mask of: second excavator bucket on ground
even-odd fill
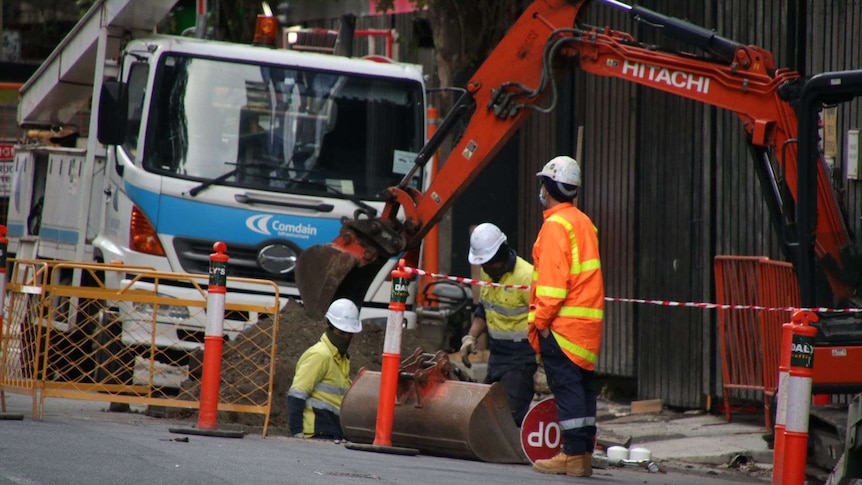
[[[417,449],[427,454],[497,463],[528,463],[520,443],[520,433],[512,417],[503,386],[499,382],[490,385],[449,379],[450,364],[446,353],[428,354],[419,349],[401,363],[391,439],[392,446]],[[362,369],[343,399],[340,418],[346,439],[356,443],[373,443],[375,436],[381,373]]]

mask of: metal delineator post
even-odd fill
[[[209,282],[207,290],[206,325],[203,370],[200,389],[200,403],[198,424],[197,428],[185,429],[173,428],[168,431],[180,433],[224,437],[241,438],[245,435],[240,431],[217,430],[217,421],[222,355],[224,337],[223,333],[227,274],[226,268],[229,258],[226,253],[227,245],[220,241],[213,244],[214,253],[210,255]]]
[[[196,5],[197,11],[195,29],[195,37],[201,39],[206,38],[208,17],[207,19],[208,7],[207,0],[197,0]]]
[[[415,455],[419,453],[418,449],[399,447],[392,446],[392,433],[400,367],[400,353],[403,317],[409,292],[408,288],[412,275],[404,270],[405,261],[401,259],[398,267],[391,272],[392,280],[392,288],[386,329],[385,333],[375,434],[373,445],[351,443],[347,444],[346,448],[369,451],[405,455]]]

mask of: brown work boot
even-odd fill
[[[565,474],[571,476],[588,476],[584,467],[584,457],[587,455],[569,455],[562,452],[551,458],[542,460],[537,460],[533,465],[533,469],[541,473],[556,474]]]
[[[592,475],[592,453],[587,451],[584,455],[583,464],[584,473],[580,476],[584,477],[588,477]]]

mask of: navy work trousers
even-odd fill
[[[594,387],[594,372],[585,370],[570,360],[559,346],[553,335],[549,333],[548,337],[539,337],[542,362],[546,373],[549,387],[553,393],[557,403],[558,417],[563,438],[563,452],[569,455],[577,455],[587,452],[592,453],[595,445],[596,430],[597,394]]]
[[[521,364],[520,366],[506,369],[502,372],[498,372],[494,366],[489,366],[489,371],[486,377],[485,383],[490,384],[498,381],[502,383],[506,392],[510,409],[516,425],[520,428],[524,418],[530,407],[534,394],[534,382],[533,377],[538,367],[537,363],[530,363],[528,364]]]

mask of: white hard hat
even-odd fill
[[[485,263],[494,257],[501,245],[507,242],[507,237],[497,226],[491,223],[482,223],[475,228],[472,233],[470,239],[470,247],[468,255],[469,264],[480,265]]]
[[[333,302],[329,307],[325,315],[327,319],[335,328],[348,333],[359,333],[362,329],[362,325],[359,319],[359,311],[355,304],[350,299],[342,298]]]
[[[557,156],[546,163],[542,170],[535,175],[540,176],[545,176],[556,182],[576,186],[581,186],[581,172],[578,162],[574,159],[568,156]]]

